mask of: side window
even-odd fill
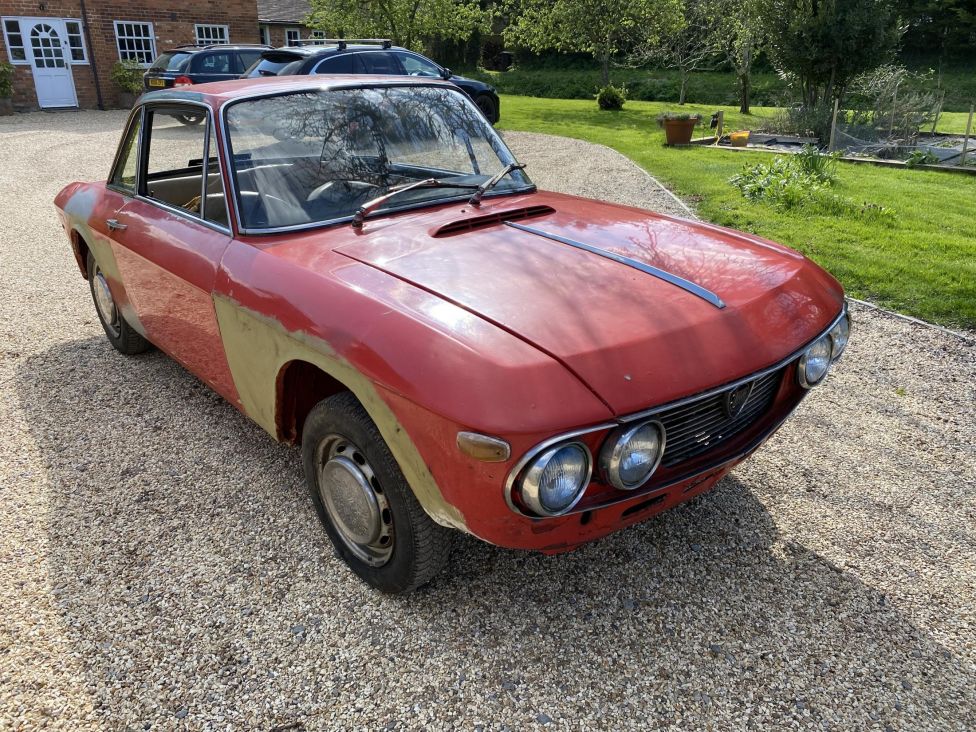
[[[411,76],[441,78],[441,69],[432,62],[425,58],[411,54],[403,53],[397,54],[406,74]]]
[[[362,65],[363,69],[362,73],[373,74],[396,75],[402,75],[402,71],[396,59],[392,53],[384,52],[364,52],[355,54],[355,55]]]
[[[199,214],[201,201],[204,147],[207,124],[191,123],[204,112],[197,107],[158,107],[148,111],[146,122],[147,129],[145,163],[145,176],[142,186],[142,194],[149,198],[194,214]]]
[[[138,166],[138,141],[141,129],[141,117],[137,117],[122,144],[121,150],[111,182],[114,186],[135,192],[136,174]]]
[[[204,209],[204,216],[205,220],[224,226],[228,226],[228,220],[224,190],[219,164],[219,151],[213,125],[209,125],[210,129],[209,135],[208,158],[206,165],[206,197]]]
[[[340,54],[331,56],[321,61],[315,68],[313,73],[318,74],[350,74],[354,73],[353,66],[353,54]]]
[[[232,54],[228,52],[221,52],[217,53],[205,53],[198,56],[194,64],[194,72],[204,74],[229,74],[233,73]]]

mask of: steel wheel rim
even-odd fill
[[[326,437],[320,442],[316,452],[316,477],[318,494],[332,525],[345,547],[360,560],[373,567],[384,566],[392,557],[394,542],[394,531],[392,511],[376,476],[363,451],[345,437],[333,434]]]
[[[92,289],[97,311],[104,324],[116,335],[120,332],[118,311],[106,279],[100,267],[96,266],[93,278]]]

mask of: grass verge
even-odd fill
[[[747,164],[769,160],[768,154],[696,148],[669,148],[663,145],[663,134],[655,122],[656,114],[674,105],[654,102],[629,102],[621,112],[600,112],[593,101],[506,96],[502,100],[501,129],[530,131],[572,137],[606,145],[629,157],[695,206],[701,217],[719,224],[749,231],[792,247],[811,257],[839,278],[851,296],[875,301],[890,308],[951,327],[976,328],[976,239],[974,235],[972,202],[976,200],[976,177],[915,170],[895,170],[865,165],[840,165],[834,192],[855,202],[887,206],[894,214],[883,223],[869,217],[829,215],[810,207],[786,211],[767,204],[748,202],[728,181]],[[727,127],[745,129],[755,125],[756,116],[746,117],[726,107]],[[710,115],[716,108],[686,104],[687,110]]]

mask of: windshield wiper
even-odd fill
[[[470,189],[479,189],[480,186],[473,184],[451,183],[435,178],[429,178],[394,187],[386,193],[365,203],[358,209],[351,222],[351,226],[357,229],[362,228],[365,218],[374,210],[387,201],[401,193],[420,188],[447,188]]]
[[[487,192],[500,182],[504,178],[516,170],[523,170],[527,165],[512,162],[508,164],[500,171],[477,187],[476,191],[470,198],[468,202],[472,205],[479,206],[484,195]]]

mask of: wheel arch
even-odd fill
[[[275,388],[276,400],[275,417],[278,439],[292,444],[300,444],[305,420],[315,405],[325,399],[338,393],[352,391],[347,385],[312,362],[301,359],[293,359],[283,364],[278,373]]]
[[[80,232],[75,228],[70,235],[70,242],[76,262],[84,279],[88,280],[89,276],[87,265],[87,261],[90,250],[88,243]]]

